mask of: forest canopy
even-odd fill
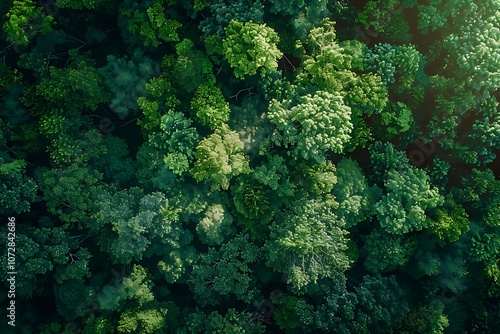
[[[9,293],[1,298],[7,309],[0,326],[0,333],[84,334],[237,333],[435,333],[500,333],[500,12],[500,0],[310,0],[5,0],[0,5],[0,194],[2,285]]]

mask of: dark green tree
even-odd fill
[[[319,278],[335,276],[338,272],[343,272],[350,267],[350,260],[344,252],[347,248],[347,236],[348,232],[343,229],[344,223],[337,218],[333,212],[336,203],[331,199],[324,202],[316,200],[303,200],[298,202],[285,214],[278,217],[271,227],[270,239],[266,243],[264,248],[267,264],[276,271],[284,273],[290,288],[296,292],[303,292],[306,287],[317,282]]]
[[[242,235],[238,235],[233,239],[225,243],[218,249],[210,247],[207,253],[199,255],[199,259],[193,266],[193,270],[188,282],[196,300],[200,305],[204,306],[208,304],[215,305],[220,301],[222,296],[235,295],[237,299],[250,303],[256,295],[257,291],[252,276],[253,269],[251,264],[257,260],[259,248],[248,240],[248,236]]]

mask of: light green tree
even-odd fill
[[[336,172],[337,182],[333,189],[333,193],[335,200],[339,203],[339,207],[335,212],[339,218],[344,220],[346,228],[352,227],[374,215],[373,206],[376,200],[374,192],[369,186],[361,168],[357,162],[347,158],[343,158],[336,166]]]
[[[250,169],[248,159],[243,152],[244,145],[237,133],[231,130],[226,126],[222,126],[221,128],[217,128],[214,133],[201,141],[197,147],[194,155],[196,160],[190,174],[198,181],[207,181],[211,183],[211,189],[215,190],[220,188],[228,190],[229,186],[229,182],[232,177],[240,174],[249,173]]]
[[[221,126],[229,121],[229,116],[230,112],[229,103],[225,101],[224,97],[221,91],[217,86],[209,85],[200,85],[197,89],[193,98],[191,101],[191,112],[200,123],[201,124],[208,127],[213,130],[216,128]]]
[[[379,202],[375,204],[376,214],[382,228],[390,233],[401,234],[421,230],[427,226],[427,218],[426,211],[444,203],[444,199],[439,193],[438,189],[430,184],[428,175],[422,170],[412,166],[399,170],[392,169],[388,171],[385,183],[386,193]]]
[[[329,151],[336,153],[341,153],[349,139],[353,127],[350,119],[351,109],[345,105],[340,94],[334,94],[323,91],[318,91],[313,96],[307,95],[300,97],[297,101],[287,100],[280,102],[274,100],[270,102],[268,116],[269,120],[277,126],[272,138],[276,144],[286,147],[293,146],[293,155],[295,159],[300,157],[307,160],[312,160],[320,163],[325,160],[325,154]]]
[[[232,226],[233,218],[229,212],[220,204],[216,204],[207,208],[205,215],[199,222],[196,227],[198,235],[202,242],[209,245],[215,245],[222,244],[225,238],[234,231],[234,227]]]
[[[238,21],[232,20],[225,29],[225,37],[222,42],[225,58],[234,70],[234,75],[238,78],[242,78],[248,75],[252,75],[256,74],[259,68],[262,75],[277,68],[277,59],[281,58],[282,54],[277,47],[279,40],[278,34],[271,28],[263,24],[258,24],[251,21],[243,23]]]

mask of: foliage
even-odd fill
[[[202,125],[207,126],[212,130],[225,124],[229,119],[230,110],[229,105],[225,100],[219,88],[215,86],[199,85],[191,102],[191,109],[194,116]]]
[[[220,188],[228,190],[229,186],[229,181],[234,176],[250,172],[248,163],[248,159],[243,153],[243,144],[239,138],[238,134],[231,130],[226,126],[216,129],[214,133],[201,141],[197,147],[194,155],[196,160],[190,174],[198,181],[207,181],[211,183],[211,190],[215,190]]]
[[[95,62],[86,54],[80,55],[77,50],[69,50],[70,59],[69,66],[65,68],[57,68],[53,66],[49,66],[49,76],[43,79],[37,86],[37,94],[41,96],[51,103],[55,103],[68,108],[85,108],[91,110],[95,110],[100,103],[108,102],[109,95],[104,91],[101,79],[95,66]]]
[[[46,202],[47,208],[50,213],[58,216],[60,220],[68,224],[76,223],[80,226],[85,226],[88,219],[95,207],[99,193],[103,186],[98,183],[102,180],[102,174],[89,167],[80,167],[75,164],[65,168],[55,168],[44,172],[40,175],[39,182],[39,186],[43,193],[43,198]],[[83,192],[87,195],[82,196]]]
[[[145,85],[145,96],[142,96],[137,99],[137,104],[142,111],[142,118],[137,121],[137,124],[140,125],[143,133],[148,134],[154,130],[158,131],[160,128],[161,118],[166,111],[170,109],[173,109],[180,104],[180,102],[175,95],[175,90],[172,86],[171,82],[164,77],[159,77],[155,78],[151,78]]]
[[[212,15],[206,16],[200,24],[199,29],[203,34],[203,38],[207,38],[208,36],[216,34],[220,36],[224,35],[225,30],[232,20],[243,22],[247,22],[251,21],[257,24],[263,23],[264,7],[260,0],[255,1],[251,0],[247,0],[239,1],[235,3],[229,0],[213,0],[209,7]]]
[[[230,294],[234,294],[238,299],[248,303],[254,298],[256,292],[251,279],[253,269],[249,265],[257,260],[259,248],[248,241],[248,236],[238,235],[233,239],[224,244],[217,250],[211,246],[206,254],[199,254],[199,260],[193,266],[193,270],[188,282],[198,303],[203,306],[207,304],[216,304],[221,297]]]
[[[18,245],[16,255],[16,267],[20,274],[16,276],[16,293],[21,298],[30,298],[41,293],[40,288],[46,278],[58,268],[59,269],[64,266],[68,266],[71,252],[78,246],[74,239],[69,238],[69,234],[61,228],[40,228],[36,229],[30,226],[20,227],[17,231],[15,240]],[[5,246],[3,254],[3,262],[6,266],[7,260],[7,242],[5,242]],[[9,277],[6,272],[3,277],[6,279]],[[82,265],[86,261],[82,256]],[[87,270],[84,275],[89,275]]]
[[[1,238],[4,302],[16,298],[16,328],[19,333],[277,333],[497,333],[500,326],[500,184],[496,158],[500,149],[499,78],[499,0],[369,0],[365,1],[283,0],[8,0],[0,2],[0,215],[4,218]],[[12,289],[10,275],[15,275],[16,291]]]
[[[130,60],[126,58],[118,58],[112,55],[107,57],[108,65],[99,69],[99,73],[103,79],[103,82],[107,89],[111,92],[112,98],[110,105],[111,109],[119,115],[123,120],[130,112],[134,113],[138,109],[137,100],[139,97],[145,95],[146,91],[146,82],[153,76],[159,73],[159,66],[153,62],[150,58],[143,55],[139,48],[134,53]]]
[[[51,30],[51,26],[53,21],[53,17],[46,15],[40,7],[30,0],[14,0],[11,7],[6,15],[7,20],[3,25],[3,30],[7,37],[6,36],[7,41],[14,43],[20,46],[27,46],[32,38],[39,34],[45,34]]]
[[[18,213],[19,214],[30,210],[30,203],[34,202],[36,198],[37,185],[33,179],[25,175],[26,163],[24,160],[13,160],[7,157],[3,158],[0,151],[0,214]]]
[[[413,122],[413,118],[411,110],[402,102],[395,103],[389,103],[386,109],[381,112],[381,123],[386,127],[387,135],[391,137],[407,131],[409,130]]]
[[[400,266],[404,265],[410,258],[415,250],[416,243],[403,236],[391,234],[382,230],[376,229],[364,238],[364,244],[361,249],[361,253],[365,259],[363,263],[364,266],[369,272],[376,273],[387,271],[394,271]]]
[[[429,184],[429,179],[425,172],[412,166],[412,167],[399,171],[392,169],[388,171],[385,183],[387,192],[375,206],[376,213],[381,226],[385,230],[390,233],[399,234],[407,233],[411,231],[418,231],[427,226],[426,217],[426,210],[434,208],[443,203],[443,198],[439,193],[437,188],[433,187]]]
[[[221,244],[224,240],[225,236],[229,233],[231,233],[233,219],[231,215],[226,211],[222,205],[216,204],[208,207],[203,219],[201,219],[196,228],[198,234],[201,241],[209,245],[214,245]]]
[[[126,36],[131,35],[129,40],[134,41],[140,40],[144,46],[150,46],[157,47],[163,42],[179,41],[177,30],[183,25],[176,20],[167,18],[165,11],[165,2],[169,2],[162,0],[147,1],[147,5],[142,2],[132,2],[122,8],[120,12],[126,20],[126,25],[124,29],[129,30],[123,34]]]
[[[280,102],[274,100],[270,102],[268,117],[276,126],[278,131],[273,134],[273,140],[276,144],[286,147],[290,145],[295,146],[293,153],[294,158],[310,159],[316,162],[323,162],[325,158],[325,153],[330,150],[336,153],[341,153],[345,144],[349,139],[352,128],[350,121],[350,108],[344,105],[342,97],[338,94],[333,94],[319,90],[314,96],[308,95],[301,97],[297,101],[287,100]]]
[[[185,326],[181,328],[179,333],[185,334],[190,333],[216,333],[239,334],[250,332],[253,333],[263,333],[264,328],[261,324],[251,322],[252,314],[245,312],[238,313],[234,308],[228,308],[226,315],[221,315],[216,310],[207,315],[201,311],[197,311],[189,314]]]
[[[283,55],[277,47],[279,40],[277,33],[271,28],[251,21],[243,23],[232,19],[225,31],[225,37],[222,42],[224,57],[233,68],[235,77],[242,78],[247,75],[252,75],[256,74],[258,69],[260,69],[261,76],[277,68],[277,59]]]
[[[292,290],[296,292],[303,291],[308,285],[316,283],[319,278],[330,277],[349,268],[349,259],[343,251],[347,248],[347,232],[343,228],[343,223],[339,221],[332,211],[332,200],[325,203],[312,200],[305,200],[295,204],[291,211],[271,226],[270,240],[266,242],[264,248],[268,265],[274,269],[285,274],[287,282]]]
[[[444,241],[454,242],[459,240],[460,236],[461,235],[469,230],[469,223],[468,216],[463,207],[455,202],[450,194],[446,198],[442,207],[435,208],[429,215],[428,223],[428,229],[440,239]]]
[[[104,192],[100,194],[95,217],[96,222],[91,228],[95,230],[101,230],[99,241],[102,250],[107,251],[113,262],[125,264],[141,258],[143,253],[155,237],[162,238],[165,244],[169,241],[167,236],[171,230],[171,218],[163,216],[169,206],[168,201],[162,193],[156,192],[145,196],[140,188],[131,188],[127,191],[124,190],[114,194]]]
[[[164,166],[176,174],[180,175],[189,170],[195,155],[195,149],[199,136],[195,128],[191,126],[191,120],[185,117],[182,113],[170,110],[160,118],[160,130],[149,135],[148,145],[157,149],[164,154],[163,159]]]

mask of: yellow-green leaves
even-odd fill
[[[250,172],[248,157],[244,155],[243,150],[244,145],[237,133],[231,130],[226,125],[215,130],[215,133],[202,140],[196,149],[195,156],[196,160],[193,168],[190,172],[197,181],[209,181],[211,184],[211,190],[221,189],[228,189],[230,179],[234,176]]]
[[[283,55],[277,47],[279,40],[278,34],[271,28],[263,24],[256,24],[251,21],[243,23],[238,21],[232,20],[229,25],[225,30],[226,35],[222,42],[224,53],[226,59],[234,70],[234,75],[238,78],[242,78],[248,75],[255,75],[260,68],[262,74],[276,69],[278,65],[277,60]]]

